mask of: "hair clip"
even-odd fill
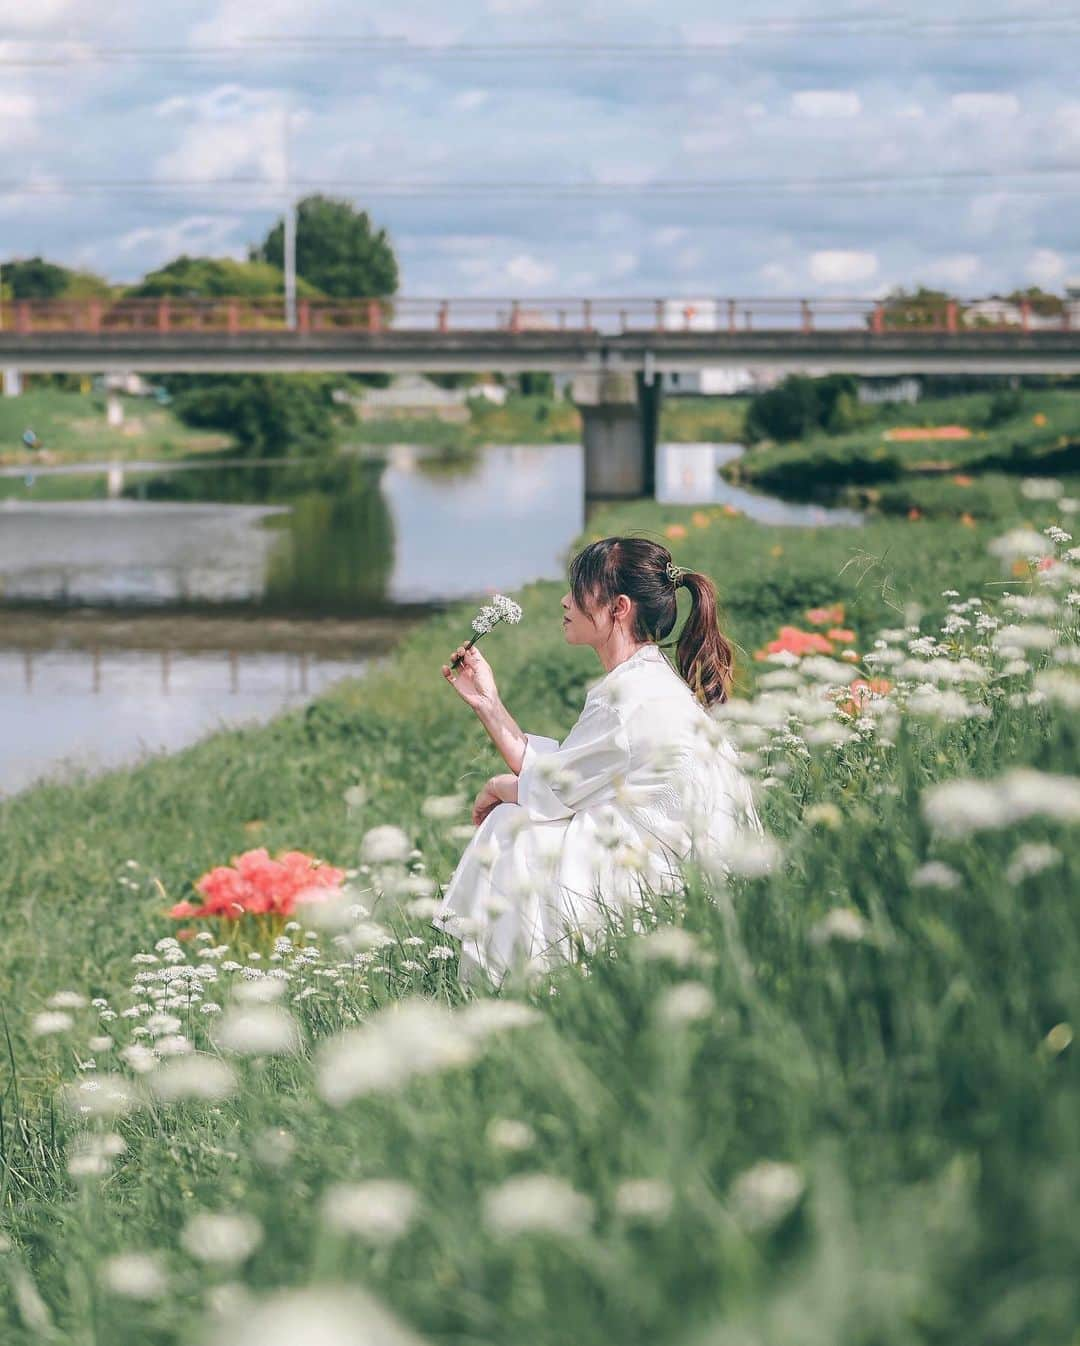
[[[685,568],[678,565],[673,562],[666,563],[666,574],[675,586],[678,586],[687,572]]]

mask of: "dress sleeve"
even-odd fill
[[[518,802],[536,821],[554,821],[567,818],[587,808],[611,801],[629,766],[630,760],[629,746],[625,728],[616,711],[608,703],[598,701],[588,704],[563,744],[529,735],[518,783]]]

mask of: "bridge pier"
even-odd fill
[[[581,413],[583,424],[586,519],[596,504],[606,501],[652,497],[655,493],[656,454],[661,398],[660,379],[646,380],[642,373],[608,370],[577,375],[573,385],[573,398]]]

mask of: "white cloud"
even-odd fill
[[[939,257],[925,267],[923,273],[928,281],[947,286],[962,287],[971,283],[980,269],[980,258],[973,254],[966,253]]]
[[[1011,93],[985,92],[972,92],[953,95],[950,100],[951,109],[958,115],[966,119],[979,120],[986,119],[1010,119],[1018,115],[1020,108],[1020,101],[1016,95]]]
[[[654,231],[652,238],[653,242],[660,248],[671,248],[689,237],[690,232],[685,226],[665,226]]]
[[[795,287],[795,276],[787,265],[777,262],[772,262],[764,265],[760,268],[759,273],[766,286],[774,292],[791,292]]]
[[[455,108],[466,111],[476,110],[489,102],[491,96],[488,90],[480,88],[467,89],[454,97],[453,104]]]
[[[862,106],[859,94],[852,90],[804,90],[793,93],[791,101],[792,113],[797,117],[818,118],[847,118],[859,116]]]
[[[28,93],[12,90],[5,92],[0,90],[0,144],[8,148],[28,143],[36,134],[37,105],[35,99]]]
[[[184,253],[201,255],[230,256],[241,259],[245,254],[243,245],[235,239],[241,222],[237,217],[205,215],[191,215],[166,225],[141,227],[128,231],[115,240],[114,249],[121,254],[133,254],[144,269],[151,269]]]
[[[1024,268],[1026,276],[1039,285],[1045,287],[1053,286],[1061,281],[1067,269],[1065,259],[1057,252],[1048,248],[1038,248],[1027,260]]]
[[[527,288],[534,289],[553,282],[557,274],[557,269],[554,265],[542,261],[531,254],[521,253],[510,259],[505,268],[505,273],[508,280]]]
[[[4,4],[3,9],[3,23],[10,32],[40,32],[48,29],[59,20],[74,14],[79,7],[75,0],[33,0],[33,3],[19,4]]]
[[[219,180],[245,174],[281,183],[286,175],[285,144],[286,98],[282,92],[263,90],[250,90],[231,84],[221,85],[200,95],[172,97],[154,106],[154,115],[163,119],[183,119],[185,124],[177,145],[158,159],[153,172],[158,179]],[[302,113],[290,113],[294,127],[304,119]]]
[[[622,250],[613,256],[610,263],[610,270],[612,275],[617,278],[622,278],[635,272],[639,266],[639,258],[636,252],[629,250]]]
[[[815,282],[825,285],[857,284],[868,281],[876,275],[879,264],[876,254],[868,251],[848,250],[823,250],[812,253],[810,260],[810,275]]]

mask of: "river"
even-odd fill
[[[578,445],[494,446],[452,458],[409,446],[392,446],[379,462],[356,459],[315,468],[265,467],[195,471],[128,479],[133,499],[52,501],[36,499],[34,481],[0,504],[0,792],[13,792],[45,776],[119,765],[148,752],[177,750],[215,728],[260,720],[303,703],[343,676],[360,676],[393,645],[404,626],[438,604],[564,574],[567,548],[584,526],[582,449]],[[658,454],[657,497],[665,503],[727,503],[768,524],[857,525],[855,512],[792,503],[730,485],[717,469],[742,451],[739,445],[662,445]]]

